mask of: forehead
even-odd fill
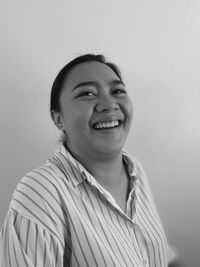
[[[98,62],[84,62],[86,63],[81,63],[72,68],[65,79],[64,86],[73,86],[81,82],[89,81],[106,82],[110,82],[113,80],[119,80],[119,78],[112,69],[108,66],[102,63]]]

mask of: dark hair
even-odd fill
[[[77,57],[71,61],[61,69],[54,81],[52,86],[50,98],[50,111],[54,110],[55,111],[60,111],[60,106],[59,101],[61,93],[63,88],[63,84],[65,80],[67,75],[71,70],[74,67],[79,64],[87,62],[94,61],[102,63],[106,65],[112,69],[122,82],[122,79],[120,71],[118,67],[114,64],[110,62],[107,62],[104,56],[99,54],[100,55],[89,54],[85,54],[78,57]]]

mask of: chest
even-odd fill
[[[76,255],[76,260],[85,261],[85,265],[79,265],[82,266],[104,266],[106,261],[107,266],[142,266],[141,263],[144,259],[148,259],[148,255],[147,251],[150,246],[150,254],[152,247],[156,246],[156,251],[152,253],[151,266],[167,266],[153,261],[158,259],[162,259],[160,252],[165,251],[165,242],[162,230],[154,228],[155,221],[150,222],[153,214],[150,214],[151,208],[143,214],[144,211],[140,208],[142,203],[138,203],[138,219],[136,225],[126,218],[109,204],[107,203],[106,198],[97,190],[89,186],[85,185],[80,198],[80,195],[74,192],[69,195],[73,197],[71,203],[67,205],[70,221],[69,219],[71,241],[71,245]],[[120,190],[113,192],[113,197],[122,210],[126,208],[126,191],[121,192]],[[72,254],[72,260],[76,261]],[[83,260],[83,254],[86,255]],[[141,213],[143,217],[139,217]],[[148,225],[145,224],[148,220]],[[99,261],[95,262],[97,258]]]
[[[127,201],[130,191],[130,179],[126,176],[128,175],[124,174],[121,180],[121,183],[117,184],[117,186],[108,188],[107,190],[112,196],[118,205],[125,214],[126,209]]]
[[[123,189],[125,188],[120,188],[120,190],[118,190],[110,192],[112,196],[116,202],[117,204],[125,214],[126,211],[127,197],[127,190]]]

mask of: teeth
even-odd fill
[[[94,127],[96,129],[108,128],[112,128],[116,126],[119,126],[119,121],[117,120],[109,122],[101,122],[97,123]]]

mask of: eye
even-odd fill
[[[112,90],[112,94],[117,95],[122,95],[127,94],[126,90],[122,88],[116,88]]]
[[[79,97],[91,97],[95,96],[95,93],[91,91],[85,91],[80,93],[76,96]]]

